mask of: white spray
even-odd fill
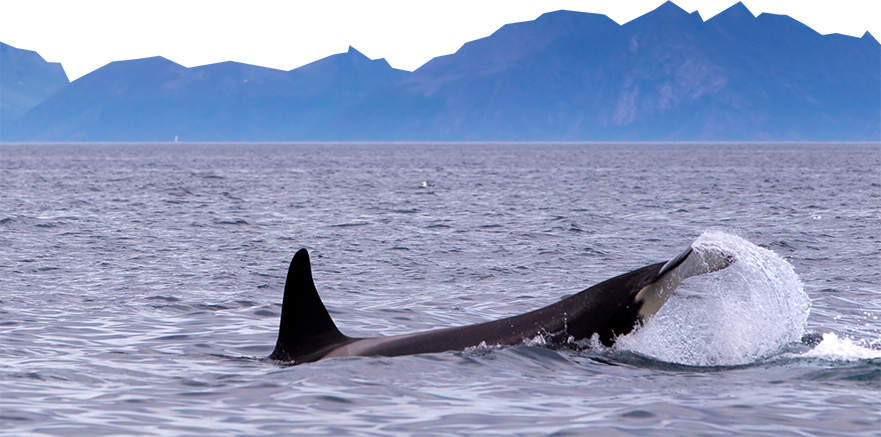
[[[706,232],[691,245],[695,251],[718,251],[734,255],[735,261],[731,266],[715,273],[691,278],[682,283],[665,305],[639,329],[629,335],[618,338],[615,348],[632,351],[664,361],[697,366],[730,365],[748,364],[776,353],[789,343],[799,341],[804,333],[810,309],[810,301],[791,265],[772,251],[761,248],[739,237],[719,232]]]

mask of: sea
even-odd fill
[[[127,144],[0,144],[0,435],[34,436],[396,436],[484,435],[489,436],[880,436],[881,424],[881,144],[730,143],[438,144],[417,143]],[[385,336],[478,323],[538,309],[614,276],[672,258],[687,248],[724,250],[736,260],[728,269],[686,280],[654,317],[607,349],[594,339],[558,346],[538,336],[511,348],[482,343],[466,350],[413,356],[336,358],[296,366],[267,359],[275,345],[287,266],[297,249],[309,249],[317,290],[340,331],[353,337]]]

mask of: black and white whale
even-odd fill
[[[516,345],[540,335],[547,341],[561,343],[586,339],[596,334],[605,345],[610,346],[617,336],[626,334],[657,312],[684,279],[724,269],[734,261],[733,256],[713,250],[698,251],[690,247],[669,261],[649,265],[607,280],[548,306],[523,314],[485,323],[387,337],[353,338],[342,334],[335,325],[320,298],[313,281],[308,251],[300,249],[292,259],[285,286],[277,344],[269,359],[300,364],[328,358],[351,356],[395,356],[456,351],[479,345]]]

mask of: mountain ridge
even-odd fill
[[[168,141],[175,137],[190,141],[881,141],[881,45],[868,31],[860,38],[836,34],[822,35],[791,17],[764,13],[756,17],[740,2],[706,21],[668,1],[649,13],[620,26],[604,15],[566,11],[547,12],[534,20],[504,25],[491,35],[464,44],[457,52],[434,58],[412,73],[392,68],[383,58],[371,60],[353,48],[288,71],[229,62],[186,68],[160,57],[111,63],[77,80],[26,113],[12,130],[4,129],[2,141]]]
[[[881,140],[878,114],[881,109],[881,87],[878,46],[856,47],[860,39],[838,35],[824,37],[790,17],[765,14],[755,18],[741,2],[704,22],[668,1],[656,10],[623,25],[608,30],[596,25],[595,31],[606,31],[601,42],[562,32],[542,52],[543,59],[530,59],[526,52],[518,62],[529,66],[528,72],[518,71],[515,61],[507,71],[475,74],[456,83],[456,58],[469,65],[467,45],[443,61],[451,67],[439,72],[436,64],[425,64],[390,95],[375,96],[334,120],[334,124],[351,126],[348,139],[355,140],[363,136],[384,140],[428,139],[445,141],[524,140],[674,141],[681,140]],[[795,50],[786,31],[799,32],[835,62],[830,66],[809,65],[802,50]],[[589,28],[596,16],[565,11],[544,14],[534,21],[517,24],[542,33],[541,24],[561,14]],[[504,29],[469,45],[492,44]],[[834,80],[859,84],[850,88],[835,86]],[[395,111],[391,117],[362,115]],[[869,57],[858,63],[852,60],[861,54]],[[406,87],[418,78],[421,87]],[[761,38],[774,44],[757,43]],[[810,80],[799,82],[800,74]]]

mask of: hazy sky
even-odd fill
[[[504,24],[535,19],[543,12],[565,9],[606,14],[621,25],[658,7],[664,0],[545,0],[541,1],[501,0],[386,1],[176,0],[0,0],[0,41],[20,48],[37,51],[48,61],[61,62],[71,81],[112,61],[160,55],[188,67],[230,60],[288,70],[335,53],[345,52],[350,44],[370,58],[385,58],[396,68],[413,70],[434,57],[455,52],[463,43],[489,35]],[[823,34],[834,33],[861,36],[868,30],[881,41],[881,0],[744,0],[745,4],[755,16],[763,12],[789,15]],[[697,9],[705,21],[731,5],[737,0],[673,0],[689,13]]]
[[[341,39],[342,45],[352,47],[352,0],[342,0],[341,22],[342,28]]]

